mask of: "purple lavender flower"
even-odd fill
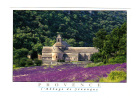
[[[68,64],[57,66],[52,66],[54,67],[48,66],[39,66],[23,68],[18,69],[13,71],[13,81],[16,82],[73,82],[78,81],[83,82],[87,80],[92,80],[99,81],[99,78],[102,77],[107,77],[107,74],[114,70],[121,70],[126,71],[126,63],[124,63],[122,64],[106,65],[94,67],[85,68],[84,66],[73,64]]]

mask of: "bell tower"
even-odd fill
[[[62,39],[60,34],[59,33],[56,39],[56,42],[62,42]]]

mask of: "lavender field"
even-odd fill
[[[115,75],[117,79],[118,78],[122,79],[118,82],[126,82],[126,78],[121,78],[116,75],[119,73],[118,75],[124,75],[118,72],[124,72],[126,76],[126,63],[122,63],[124,64],[105,65],[101,66],[91,67],[86,68],[84,65],[68,64],[56,66],[40,66],[30,67],[15,69],[13,71],[13,82],[104,82],[100,80],[103,80],[105,78],[110,77],[108,76],[112,71],[112,79],[115,78],[114,75]],[[121,76],[123,77],[125,76]]]

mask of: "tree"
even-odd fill
[[[107,32],[103,29],[100,29],[95,35],[95,37],[93,39],[93,45],[101,50],[103,48],[105,39],[106,39]]]
[[[106,35],[105,36],[106,32],[102,31],[101,30],[96,33],[96,37],[94,39],[94,44],[98,49],[99,47],[99,54],[102,56],[99,56],[102,60],[104,63],[111,62],[121,63],[125,61],[126,57],[125,58],[126,54],[126,23],[124,23],[121,27],[117,27],[112,30],[111,34]],[[93,57],[93,59],[98,59],[98,55],[97,57],[98,54],[95,54]]]
[[[73,47],[76,46],[76,40],[72,38],[69,39],[65,41],[69,44],[69,45]]]
[[[104,31],[99,29],[105,28],[104,29],[106,32],[106,34],[111,34],[111,32],[115,27],[120,26],[118,27],[118,31],[117,38],[114,34],[116,34],[116,30],[112,33],[114,38],[109,38],[117,42],[115,44],[111,42],[111,44],[114,44],[113,47],[112,52],[122,52],[123,55],[123,48],[126,48],[122,46],[121,45],[125,42],[122,42],[126,40],[122,38],[126,32],[126,23],[124,23],[126,21],[127,17],[127,12],[125,11],[47,11],[41,10],[43,11],[37,10],[14,10],[13,13],[13,48],[14,46],[13,55],[13,62],[16,63],[20,61],[18,60],[26,56],[28,54],[23,51],[21,51],[22,48],[26,48],[28,50],[29,54],[33,54],[34,59],[37,52],[41,54],[42,52],[41,47],[44,46],[52,46],[55,42],[56,40],[56,36],[57,32],[58,32],[62,33],[63,38],[72,46],[93,46],[93,37],[95,37],[94,40],[94,46],[98,47],[101,50],[104,45],[109,45],[109,39],[106,38],[107,42],[105,41],[104,43],[105,37],[103,39],[103,36],[105,36]],[[109,52],[108,48],[104,48]],[[117,39],[118,40],[119,37],[119,42],[115,40]],[[98,36],[94,36],[97,35],[98,33]],[[125,25],[121,26],[123,24]]]
[[[79,47],[83,47],[84,46],[84,42],[82,41],[79,42]]]
[[[27,57],[29,51],[27,50],[29,49],[23,48],[19,49],[14,49],[14,52],[13,50],[14,54],[13,52],[14,56],[18,59],[18,58]]]
[[[33,46],[33,51],[35,51],[40,54],[41,54],[42,49],[43,45],[40,43],[38,43]]]
[[[126,50],[127,46],[126,48],[127,44],[126,46],[127,40],[127,34],[124,34],[122,38],[120,40],[119,45],[118,43],[119,49],[118,55],[125,55],[126,57]]]
[[[44,45],[47,46],[53,46],[53,45],[56,41],[56,39],[53,39],[53,40],[47,37],[45,37],[45,40]]]

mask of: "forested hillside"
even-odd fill
[[[111,32],[114,28],[119,27],[127,20],[127,12],[125,11],[52,11],[28,10],[14,10],[13,13],[13,53],[14,59],[19,59],[26,56],[28,54],[33,54],[37,53],[41,54],[42,47],[45,46],[51,46],[55,43],[57,34],[60,33],[65,41],[67,41],[71,46],[80,47],[86,47],[93,46],[93,39],[96,35],[96,34],[100,29],[104,29],[106,32],[106,34],[111,34]]]

